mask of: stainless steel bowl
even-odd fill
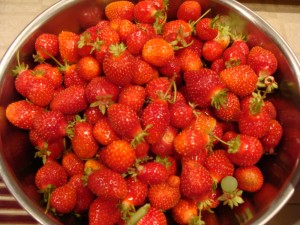
[[[221,224],[266,224],[287,202],[293,194],[300,175],[299,161],[300,151],[300,99],[299,95],[300,85],[300,66],[296,57],[282,38],[260,17],[238,2],[225,0],[215,0],[205,1],[199,0],[204,9],[211,8],[214,14],[229,14],[235,18],[238,27],[247,30],[250,46],[258,44],[274,52],[278,58],[279,68],[276,74],[281,90],[271,98],[278,109],[278,118],[284,128],[284,135],[277,151],[277,155],[264,157],[259,164],[263,170],[267,183],[273,185],[272,194],[265,188],[264,198],[259,198],[258,194],[246,195],[247,201],[253,206],[248,208],[251,212],[246,218],[237,211],[232,211],[224,208],[216,212]],[[37,169],[36,163],[33,159],[32,147],[29,142],[27,133],[12,126],[5,118],[5,110],[8,104],[20,98],[14,87],[14,79],[11,75],[11,70],[17,64],[16,57],[18,51],[20,51],[20,59],[28,64],[32,63],[34,40],[41,32],[58,33],[62,30],[77,32],[81,30],[78,19],[78,10],[86,5],[97,5],[102,9],[110,0],[79,1],[71,0],[65,0],[54,5],[39,16],[24,29],[10,46],[3,58],[0,67],[0,144],[0,172],[6,185],[17,200],[40,224],[88,224],[85,219],[77,219],[71,216],[57,217],[44,213],[44,209],[40,202],[40,197],[34,185],[34,174]]]

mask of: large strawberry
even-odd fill
[[[109,47],[109,51],[106,55],[103,61],[103,70],[106,77],[112,82],[117,85],[121,86],[125,86],[129,84],[130,84],[132,77],[133,73],[134,57],[129,52],[126,48],[126,46],[122,43],[120,44],[110,45]]]

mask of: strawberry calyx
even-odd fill
[[[127,221],[133,216],[136,211],[135,207],[130,200],[131,199],[124,199],[119,206],[119,209],[121,213],[122,220]]]
[[[50,200],[51,194],[55,188],[55,186],[51,184],[47,185],[45,189],[41,190],[38,191],[43,194],[43,200],[46,204],[45,213],[46,215],[49,211],[50,209]]]
[[[100,111],[103,115],[105,114],[107,109],[110,105],[114,104],[114,101],[112,99],[112,95],[109,95],[105,96],[97,96],[97,101],[94,102],[90,104],[90,107],[98,107]]]
[[[145,129],[139,132],[133,139],[130,144],[131,144],[131,145],[135,150],[136,146],[136,145],[140,144],[140,143],[145,141],[145,139],[144,139],[148,134],[147,130],[153,126],[150,124],[148,125],[147,125]]]
[[[48,143],[46,142],[44,142],[42,147],[37,146],[35,147],[37,151],[34,156],[35,158],[39,158],[38,157],[42,159],[43,164],[45,164],[47,159],[47,157],[51,155],[51,153],[48,148]]]
[[[211,105],[218,110],[221,108],[219,107],[226,107],[225,105],[227,102],[227,92],[229,92],[225,89],[221,89],[214,93],[214,94],[211,100]]]
[[[17,55],[17,66],[12,70],[12,74],[15,78],[17,76],[24,71],[26,71],[29,67],[28,65],[24,63],[25,62],[20,63],[20,54],[18,50]]]
[[[196,30],[195,29],[196,24],[208,14],[211,10],[212,9],[209,9],[201,15],[198,19],[194,21],[190,21],[189,24],[190,27],[193,33],[195,34]],[[213,25],[213,23],[210,24]],[[217,17],[216,19],[218,19]]]
[[[127,46],[122,42],[123,43],[118,43],[109,45],[109,52],[115,57],[117,57],[121,55],[127,48]]]
[[[125,225],[134,225],[136,224],[146,215],[150,208],[151,207],[148,203],[144,205],[137,210],[125,223]]]
[[[85,33],[84,34],[80,36],[80,38],[78,42],[78,48],[83,48],[85,46],[90,46],[92,47],[89,53],[92,54],[95,50],[99,50],[101,47],[105,42],[102,39],[101,41],[98,37],[95,41],[91,41],[91,38],[90,33],[87,32]]]
[[[86,121],[86,118],[81,118],[80,115],[76,115],[74,120],[68,123],[66,130],[67,137],[68,136],[71,140],[74,136],[74,128],[76,124],[77,123]]]

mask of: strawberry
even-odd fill
[[[199,2],[190,0],[191,1],[186,1],[182,2],[177,11],[177,17],[178,19],[186,21],[186,22],[195,21],[201,16],[201,10],[202,10],[201,6]]]
[[[110,81],[104,76],[99,76],[101,77],[96,77],[91,80],[88,84],[85,89],[85,95],[87,100],[90,104],[90,107],[98,107],[101,112],[104,115],[108,107],[115,102],[116,102],[119,94],[119,87]]]
[[[85,94],[85,90],[84,86],[79,85],[75,85],[66,88],[53,97],[53,99],[50,104],[50,109],[54,111],[58,111],[64,114],[74,114],[78,113],[82,111],[86,108],[88,103]]]
[[[132,21],[134,17],[133,15],[134,5],[132,2],[128,1],[119,1],[117,2],[112,2],[108,4],[105,8],[105,14],[108,19],[108,20],[119,19],[126,19]]]
[[[130,85],[121,89],[118,99],[118,103],[120,103],[128,106],[132,108],[134,111],[139,112],[142,108],[145,102],[146,95],[146,91],[144,87],[137,85]]]
[[[102,162],[99,161],[101,160],[95,159],[88,159],[85,161],[84,168],[84,174],[88,176],[89,175],[93,172],[97,170],[99,170],[107,168]]]
[[[231,46],[224,50],[222,57],[223,57],[226,68],[228,68],[239,65],[243,65],[246,64],[247,59],[245,54],[244,53],[241,48]]]
[[[65,117],[61,112],[57,111],[46,111],[41,114],[35,117],[33,123],[33,129],[34,129],[38,132],[40,137],[45,141],[56,140],[54,139],[65,137],[67,134],[67,125],[68,125]]]
[[[119,139],[119,137],[112,127],[107,117],[105,117],[98,120],[93,127],[93,135],[96,140],[102,145],[107,145],[113,142],[114,141]]]
[[[177,222],[179,224],[189,224],[193,222],[191,221],[195,221],[199,220],[198,215],[198,207],[195,201],[194,201],[187,199],[181,198],[177,204],[172,208],[172,216],[176,223]]]
[[[79,76],[77,70],[77,64],[73,64],[69,66],[69,65],[66,66],[63,72],[64,76],[64,86],[67,87],[79,85],[86,86],[88,82]]]
[[[139,209],[133,217],[137,217],[140,218],[136,224],[137,225],[150,225],[154,224],[161,225],[167,225],[167,220],[165,214],[160,210],[154,207],[150,206],[150,204],[145,204],[144,206]],[[132,224],[130,218],[128,224]]]
[[[77,63],[77,71],[79,76],[88,81],[89,81],[96,77],[100,76],[101,72],[101,66],[100,64],[94,57],[90,56],[86,56],[81,58],[80,58],[78,62]]]
[[[174,51],[171,45],[166,41],[160,38],[152,38],[146,42],[142,50],[142,56],[145,61],[154,66],[156,66],[160,67],[166,65],[170,59],[171,60],[174,56]]]
[[[88,177],[88,178],[87,184],[89,188],[94,194],[102,199],[113,201],[117,201],[125,198],[128,192],[128,190],[126,182],[122,175],[112,170],[107,168],[102,168],[104,169],[97,170],[92,172]]]
[[[278,145],[282,138],[283,132],[283,128],[279,121],[272,119],[270,122],[270,126],[267,132],[264,136],[260,138],[260,140],[263,146],[264,152],[268,154],[268,153],[271,154],[275,152],[274,148]]]
[[[151,152],[155,154],[156,155],[163,156],[167,156],[172,154],[173,152],[174,154],[174,140],[178,133],[178,130],[175,128],[171,126],[168,126],[166,129],[164,134],[158,142],[154,143],[156,144],[151,145]]]
[[[58,36],[59,53],[63,60],[67,61],[69,63],[75,63],[79,60],[78,47],[77,42],[78,44],[79,39],[79,35],[76,34],[76,33],[69,31],[61,31]]]
[[[129,20],[125,19],[121,19],[118,27],[117,30],[116,30],[119,35],[120,39],[120,41],[126,43],[129,35],[136,30],[136,25],[132,22]]]
[[[237,65],[239,66],[232,67],[224,70],[220,73],[220,77],[221,79],[225,84],[228,89],[235,94],[242,97],[250,94],[256,89],[256,85],[258,81],[258,77],[257,76],[253,70],[249,65]]]
[[[168,171],[166,167],[166,166],[161,163],[155,161],[151,161],[144,164],[141,164],[137,166],[137,178],[141,180],[143,182],[152,185],[162,183],[167,180],[168,176]]]
[[[38,106],[33,104],[30,102],[26,100],[18,100],[20,101],[16,101],[9,104],[6,109],[5,112],[6,117],[10,123],[19,128],[28,130],[33,128],[33,122],[38,115],[43,113],[44,109]]]
[[[214,150],[206,159],[204,163],[205,168],[209,171],[213,179],[213,180],[216,184],[220,182],[225,176],[232,176],[234,172],[234,166],[228,158],[225,150]]]
[[[158,70],[140,57],[136,57],[135,60],[133,68],[133,71],[131,83],[135,85],[144,85],[146,84],[153,79],[158,78],[159,76]]]
[[[193,106],[192,106],[184,101],[185,102],[175,102],[174,104],[170,104],[169,108],[170,112],[170,125],[171,125],[176,128],[183,129],[189,124],[190,124],[195,115],[194,116],[194,111]],[[179,91],[176,98],[178,99]]]
[[[140,55],[142,51],[142,49],[145,43],[149,40],[150,36],[150,34],[146,31],[141,28],[136,30],[135,30],[129,34],[128,35],[126,39],[126,44],[130,53],[134,55]]]
[[[55,67],[47,63],[43,63],[41,64],[37,64],[39,65],[35,66],[33,70],[39,73],[43,74],[44,77],[52,81],[54,88],[58,88],[62,85],[63,81],[63,76],[58,67]]]
[[[40,142],[36,144],[35,147],[37,150],[35,157],[41,157],[44,164],[47,160],[47,159],[51,159],[55,160],[61,158],[62,155],[64,150],[65,150],[65,142],[64,138],[58,138],[48,142],[44,142],[44,141],[40,139],[39,141]],[[32,133],[37,131],[33,130],[29,131]]]
[[[83,174],[84,167],[84,163],[75,153],[70,151],[70,152],[65,152],[62,158],[62,163],[61,163],[64,168],[65,168],[67,172],[69,177],[71,177],[78,174]]]
[[[117,202],[113,201],[105,200],[100,197],[95,199],[92,203],[89,208],[88,216],[89,222],[90,225],[112,225],[116,224],[119,220],[121,216],[117,206]]]
[[[134,110],[128,106],[120,103],[115,103],[109,107],[107,113],[109,122],[115,132],[119,135],[123,137],[133,139],[132,144],[134,145],[133,146],[138,143],[142,142],[147,134],[142,128],[139,118]]]
[[[87,107],[84,111],[84,115],[83,115],[86,119],[86,121],[93,125],[94,125],[98,122],[97,121],[105,117],[102,112],[101,112],[99,108],[95,107]]]
[[[184,79],[186,83],[186,89],[191,100],[195,103],[200,107],[205,108],[211,105],[218,109],[223,105],[226,100],[227,92],[224,84],[216,72],[207,68],[203,68],[197,71],[188,71],[184,73]]]
[[[200,213],[202,217],[203,212],[208,211],[208,212],[212,212],[212,210],[216,208],[220,205],[220,201],[219,198],[221,195],[221,190],[217,188],[218,189],[213,189],[209,192],[203,195],[196,200],[195,200],[198,204],[199,212],[200,210],[199,215]]]
[[[188,71],[192,71],[196,70],[196,71],[203,67],[202,61],[201,60],[198,54],[193,50],[189,48],[183,48],[177,52],[177,58],[179,59],[181,66],[181,71],[185,72]]]
[[[216,60],[212,61],[210,69],[218,73],[218,74],[222,73],[220,72],[226,68],[225,65],[225,63],[223,58],[217,58],[219,59],[214,59]]]
[[[180,178],[177,176],[170,176],[166,182],[154,185],[150,185],[149,190],[148,196],[151,206],[161,210],[167,210],[173,208],[178,202],[181,196],[180,193]],[[172,181],[177,180],[174,182]]]
[[[149,144],[153,144],[155,143],[162,137],[170,123],[170,113],[168,108],[168,104],[166,101],[162,100],[156,100],[156,101],[149,103],[144,109],[141,116],[142,126],[146,131],[148,135],[144,138]]]
[[[238,188],[245,191],[251,192],[255,192],[259,190],[262,186],[264,181],[264,178],[262,173],[260,169],[256,166],[243,166],[245,167],[240,167],[235,170],[234,175],[238,182]]]
[[[100,43],[96,43],[95,50],[100,50],[102,46],[103,45],[110,46],[108,45],[114,44],[114,45],[120,42],[120,37],[117,31],[118,30],[112,29],[114,28],[108,25],[100,29],[99,27],[96,36],[99,41],[100,39]]]
[[[134,9],[134,18],[137,22],[142,23],[152,24],[157,20],[163,20],[165,15],[164,14],[160,7],[157,6],[154,1],[148,0],[146,1],[141,1],[135,4]]]
[[[247,64],[253,69],[258,76],[264,76],[264,77],[272,75],[276,70],[278,65],[277,59],[274,54],[270,51],[260,46],[254,46],[254,47],[250,49],[247,60]]]
[[[124,86],[128,85],[131,81],[132,77],[133,65],[134,61],[134,57],[126,50],[126,46],[122,43],[121,44],[111,45],[109,47],[109,51],[106,55],[103,62],[103,71],[105,75],[109,80],[115,84],[120,86]]]
[[[246,41],[240,38],[236,38],[231,45],[232,47],[236,47],[240,49],[244,54],[247,57],[249,53],[249,47]]]
[[[90,206],[94,199],[94,194],[90,191],[88,187],[84,185],[84,181],[82,179],[82,174],[76,174],[69,178],[68,185],[75,189],[76,191],[77,199],[76,204],[73,210],[76,213],[82,213],[88,211],[89,207]]]
[[[36,53],[33,57],[35,62],[42,62],[45,60],[50,58],[50,55],[54,57],[55,57],[58,55],[59,51],[58,36],[54,34],[46,33],[42,33],[35,39],[35,43],[34,44]]]
[[[264,109],[265,107],[271,119],[276,119],[277,117],[277,110],[273,103],[270,101],[265,99],[264,102]]]
[[[183,162],[182,160],[181,182],[180,184],[182,196],[192,199],[197,198],[211,191],[213,183],[212,177],[208,171],[204,166],[197,162],[192,160],[184,160]]]
[[[145,142],[141,142],[137,144],[136,144],[135,148],[136,156],[137,159],[142,159],[148,156],[149,150],[150,150],[150,146],[147,142],[143,141]]]
[[[147,83],[145,89],[147,97],[153,101],[159,99],[164,99],[168,97],[169,96],[164,97],[164,95],[168,95],[169,89],[171,85],[170,81],[165,77],[158,77],[153,79]],[[166,100],[168,100],[167,98]]]
[[[126,173],[129,168],[134,164],[136,157],[135,152],[132,146],[127,142],[123,140],[115,140],[106,146],[100,153],[100,157],[103,163],[108,167],[114,171],[120,173]]]
[[[210,41],[217,37],[218,33],[218,29],[216,25],[216,22],[219,18],[219,16],[214,17],[216,18],[203,18],[199,20],[195,27],[197,36],[200,40],[206,41]]]
[[[72,131],[69,134],[70,139],[71,137],[71,142],[73,150],[77,156],[81,159],[86,159],[93,158],[96,154],[99,148],[98,143],[94,137],[93,134],[93,126],[87,122],[83,120],[78,120],[80,121],[76,121]]]
[[[50,204],[51,210],[58,214],[64,214],[71,213],[75,207],[76,206],[77,198],[77,193],[75,189],[69,185],[65,184],[67,185],[65,185],[58,187],[51,193],[50,198]]]
[[[17,66],[15,70],[13,70],[14,77],[15,75],[16,77],[14,83],[14,85],[18,93],[22,95],[23,97],[27,97],[28,86],[31,81],[32,77],[33,79],[34,72],[32,69],[28,69],[28,65],[23,64],[18,66]]]
[[[159,68],[159,70],[160,74],[169,78],[176,77],[178,77],[181,70],[180,60],[176,56],[172,58],[172,59],[167,62],[167,64]]]
[[[99,7],[98,7],[94,5],[88,5],[80,8],[78,16],[79,18],[79,23],[82,29],[87,29],[90,27],[94,26],[100,21],[102,16],[102,12]]]
[[[256,164],[261,158],[263,153],[263,148],[261,142],[256,138],[255,137],[243,134],[240,134],[233,138],[228,141],[229,146],[227,156],[232,163],[238,166],[248,166]]]
[[[221,57],[223,53],[224,49],[224,47],[220,43],[215,40],[208,40],[210,41],[206,41],[203,45],[202,51],[202,55],[204,59],[210,62],[212,62],[217,59]]]

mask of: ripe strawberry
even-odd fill
[[[65,137],[67,134],[67,125],[68,125],[65,117],[61,112],[57,111],[46,111],[41,114],[35,116],[33,123],[33,129],[35,129],[39,134],[41,138],[45,141],[56,140],[54,139]]]
[[[35,45],[34,43],[36,54],[32,57],[34,57],[34,61],[38,62],[42,62],[45,60],[50,58],[50,55],[54,57],[56,57],[57,56],[59,52],[58,41],[58,36],[54,34],[46,33],[41,33],[35,40]]]
[[[163,20],[165,15],[164,14],[160,7],[157,6],[154,1],[150,1],[149,0],[145,1],[141,1],[135,4],[134,9],[134,18],[137,22],[141,23],[152,24],[157,20]]]
[[[27,91],[28,93],[28,88],[29,84],[33,78],[34,72],[32,69],[28,69],[28,66],[22,65],[24,66],[18,67],[20,68],[15,70],[21,70],[19,71],[15,71],[14,73],[16,77],[15,80],[14,85],[18,93],[22,95],[23,97],[27,97],[28,96]]]
[[[243,134],[241,134],[237,136],[228,141],[229,147],[227,156],[232,163],[238,166],[247,166],[254,165],[261,159],[263,152],[263,148],[261,142],[256,138],[255,137]]]
[[[47,160],[47,159],[51,159],[55,160],[61,158],[62,154],[65,149],[65,142],[64,138],[58,138],[48,142],[44,142],[42,139],[38,140],[38,142],[35,146],[35,147],[37,150],[36,154],[35,152],[35,157],[41,157],[44,164]],[[36,131],[32,129],[30,132],[32,133],[36,132]]]
[[[101,112],[104,115],[108,107],[115,102],[116,102],[119,94],[119,87],[110,81],[104,76],[99,76],[101,77],[96,77],[91,80],[88,84],[85,89],[85,95],[87,100],[90,104],[91,107],[98,107]]]
[[[130,85],[121,89],[118,99],[118,103],[120,103],[128,106],[132,108],[134,111],[139,112],[142,108],[145,102],[146,95],[146,91],[144,87],[137,85]]]
[[[177,204],[172,208],[172,216],[176,223],[177,222],[179,224],[188,224],[192,222],[192,221],[196,221],[199,220],[198,215],[198,207],[195,201],[194,201],[187,199],[181,198]]]
[[[181,71],[185,72],[188,71],[192,71],[196,70],[196,71],[203,67],[202,61],[201,60],[198,54],[193,50],[189,48],[184,48],[180,50],[179,50],[176,55],[180,62],[181,66]]]
[[[195,27],[197,36],[202,40],[205,41],[210,41],[217,37],[218,33],[218,27],[216,26],[216,22],[219,18],[218,16],[214,18],[203,18],[199,20]]]
[[[215,132],[214,130],[216,129],[217,125],[217,120],[212,116],[206,112],[204,111],[199,111],[198,113],[197,111],[197,116],[193,119],[191,123],[191,124],[187,127],[191,129],[195,129],[199,132],[202,132],[206,134],[210,135]]]
[[[61,161],[62,166],[66,169],[67,172],[69,177],[71,177],[78,174],[83,174],[84,166],[84,161],[81,160],[75,153],[70,151],[71,152],[65,152],[62,158],[62,163]]]
[[[88,216],[89,222],[90,225],[112,225],[116,224],[119,220],[121,216],[117,206],[117,202],[113,201],[105,200],[100,197],[95,199],[92,203],[89,208]]]
[[[99,161],[101,160],[95,159],[89,159],[85,161],[84,170],[84,174],[88,176],[89,175],[93,172],[97,170],[106,169],[107,167],[101,162]]]
[[[63,83],[65,87],[67,87],[79,85],[86,86],[88,82],[79,76],[77,70],[77,64],[72,64],[71,66],[67,65],[63,71],[64,79],[64,83]]]
[[[75,85],[66,88],[58,93],[58,94],[54,96],[52,101],[50,104],[50,109],[54,111],[58,111],[64,114],[75,114],[80,112],[87,108],[87,104],[88,104],[85,94],[85,87],[80,85]]]
[[[148,135],[144,138],[149,144],[153,144],[157,142],[163,135],[165,131],[170,124],[170,113],[168,108],[168,104],[166,101],[162,100],[156,100],[156,101],[149,103],[144,109],[142,113],[141,119],[143,128],[145,129]]]
[[[225,84],[228,89],[235,94],[241,97],[251,94],[256,88],[256,85],[258,81],[258,77],[249,65],[237,65],[239,66],[232,67],[224,70],[220,73],[220,77],[221,79]]]
[[[183,162],[182,160],[181,182],[180,184],[181,188],[181,192],[183,196],[188,198],[191,199],[197,198],[211,191],[213,183],[212,177],[211,176],[207,169],[202,165],[195,161],[191,160],[184,160]]]
[[[64,214],[71,213],[75,207],[76,206],[77,198],[77,193],[75,189],[69,185],[65,184],[65,185],[58,187],[51,193],[50,198],[50,204],[51,210],[58,214]]]
[[[100,50],[102,46],[103,45],[110,46],[111,44],[115,44],[114,45],[120,42],[120,37],[117,31],[112,27],[108,25],[102,28],[98,28],[97,36],[96,36],[99,41],[100,39],[100,43],[96,43],[95,50]]]
[[[156,142],[155,144],[151,145],[151,152],[155,154],[155,155],[164,156],[172,155],[174,152],[174,140],[178,133],[178,130],[175,128],[171,126],[168,126],[165,131],[165,132],[161,138],[161,139]]]
[[[226,68],[228,68],[239,65],[243,65],[246,64],[247,59],[245,54],[244,53],[241,48],[231,46],[224,50],[223,54],[222,58],[223,57]]]
[[[129,34],[128,35],[126,39],[126,44],[129,52],[134,55],[140,55],[142,51],[142,49],[145,43],[149,40],[150,36],[150,34],[146,31],[141,28],[134,31]]]
[[[64,167],[59,164],[59,163],[55,161],[49,160],[44,165],[40,167],[35,175],[35,184],[40,191],[45,191],[49,189],[49,185],[51,185],[57,188],[61,186],[66,184],[68,180],[67,173]]]
[[[120,173],[126,173],[129,168],[134,164],[136,157],[134,149],[129,143],[123,140],[115,140],[109,144],[103,149],[102,149],[100,153],[100,157],[103,163],[108,167],[114,171]]]
[[[28,130],[33,128],[33,122],[38,115],[43,113],[44,109],[26,100],[20,100],[11,103],[8,105],[5,111],[6,117],[10,123],[19,128]]]
[[[195,21],[201,16],[201,12],[202,8],[199,2],[190,0],[191,1],[188,1],[182,2],[177,11],[177,17],[178,19],[186,21],[186,22]]]
[[[159,70],[160,74],[169,78],[176,77],[180,76],[181,68],[180,61],[177,57],[176,54],[172,59],[167,62],[167,64],[162,67],[159,68]]]
[[[220,201],[219,198],[221,195],[221,191],[218,187],[217,189],[213,189],[209,192],[198,198],[196,201],[198,203],[198,207],[201,214],[206,211],[210,212],[214,209],[218,207],[220,205]]]
[[[149,151],[150,149],[150,145],[146,142],[145,141],[137,144],[136,144],[135,148],[136,156],[137,159],[142,159],[148,156]]]
[[[175,102],[174,104],[170,104],[169,108],[170,112],[170,125],[171,125],[176,128],[183,129],[189,124],[190,124],[195,115],[194,114],[194,110],[192,106],[184,101],[185,102]],[[177,100],[178,98],[178,94],[180,93],[177,93]]]
[[[115,132],[121,136],[125,138],[129,138],[134,140],[132,142],[133,146],[138,143],[142,142],[147,134],[142,128],[139,118],[134,110],[128,106],[120,103],[115,103],[109,107],[107,113],[109,122]]]
[[[223,53],[224,49],[224,48],[220,43],[215,40],[208,40],[210,41],[206,41],[203,45],[202,51],[202,55],[204,59],[210,62],[212,62],[217,59],[221,57]]]
[[[82,178],[82,174],[76,174],[78,175],[74,175],[69,179],[68,184],[70,186],[76,190],[77,199],[76,204],[73,210],[76,213],[83,213],[87,211],[88,211],[89,208],[94,199],[94,194],[90,191],[88,187],[84,185],[84,182]]]
[[[89,188],[94,194],[102,199],[113,201],[117,201],[125,198],[128,192],[128,190],[126,182],[122,175],[110,169],[102,168],[104,169],[97,170],[92,172],[88,177],[88,182],[87,184]]]
[[[105,8],[105,14],[108,19],[108,20],[119,19],[126,19],[132,21],[134,17],[133,14],[134,5],[132,2],[128,1],[119,1],[117,2],[112,2],[108,4]]]
[[[264,181],[264,178],[262,173],[258,166],[245,166],[244,167],[240,167],[235,170],[234,175],[238,182],[238,188],[245,191],[251,192],[255,192],[259,190],[262,186]]]
[[[89,107],[84,110],[84,114],[83,117],[87,119],[85,120],[93,125],[94,125],[98,122],[97,121],[105,117],[102,112],[101,112],[99,108],[95,107]]]
[[[151,161],[144,164],[141,164],[137,166],[137,178],[141,180],[141,181],[150,185],[152,185],[162,183],[166,181],[168,177],[168,173],[169,174],[167,169],[166,166],[161,163],[155,161]]]
[[[233,43],[231,45],[232,47],[236,47],[240,48],[240,49],[244,54],[247,57],[249,53],[249,47],[245,40],[244,40],[240,38],[236,38],[238,39],[234,39]]]
[[[263,146],[264,152],[268,154],[268,153],[271,154],[275,152],[274,148],[278,145],[281,140],[283,133],[283,128],[279,121],[272,119],[270,123],[270,126],[267,132],[264,136],[260,138],[260,140]]]
[[[165,98],[165,95],[168,95],[170,91],[171,82],[165,77],[157,77],[148,82],[145,87],[147,98],[151,99],[153,101],[159,99],[164,99],[168,100],[166,96]]]
[[[141,219],[137,222],[137,225],[150,225],[154,224],[161,225],[167,225],[167,220],[165,215],[161,210],[157,209],[154,207],[150,206],[150,204],[146,204],[137,211],[137,214],[142,215]]]
[[[79,60],[78,47],[77,42],[78,44],[79,39],[79,35],[76,34],[76,33],[68,31],[61,31],[58,36],[59,51],[60,55],[62,58],[63,59],[69,63],[75,63]]]
[[[219,59],[215,59],[211,64],[211,65],[210,69],[218,73],[218,74],[222,73],[220,72],[226,68],[225,65],[225,63],[223,58],[217,58]]]
[[[39,65],[35,66],[33,70],[37,72],[37,73],[41,73],[47,79],[51,80],[54,87],[54,88],[58,88],[62,85],[63,81],[63,76],[58,67],[55,67],[47,63],[43,63],[41,64],[37,64]]]
[[[186,83],[186,89],[191,100],[195,103],[200,107],[205,108],[211,105],[218,109],[225,103],[227,94],[224,83],[223,83],[218,74],[214,71],[207,68],[203,68],[197,71],[188,71],[184,73],[184,79]]]
[[[69,136],[71,139],[72,148],[76,155],[81,159],[88,159],[93,158],[96,154],[99,148],[98,143],[94,137],[93,134],[93,126],[87,122],[85,121],[76,121],[72,131],[71,130],[71,135],[69,132]]]
[[[146,84],[153,79],[158,78],[159,76],[158,70],[153,66],[151,66],[148,62],[144,61],[141,57],[136,57],[135,60],[133,68],[133,71],[131,83],[135,85],[144,85]]]
[[[161,210],[167,210],[173,208],[178,202],[181,196],[180,193],[180,178],[177,176],[170,176],[166,182],[154,185],[150,185],[149,189],[148,198],[151,205],[151,206]],[[173,180],[177,180],[175,182],[171,181]]]
[[[277,117],[277,110],[273,103],[270,101],[265,99],[264,102],[264,109],[265,107],[271,119],[276,119]]]
[[[260,46],[254,46],[254,47],[250,49],[247,60],[247,64],[253,69],[258,76],[269,76],[273,74],[276,70],[278,65],[277,59],[274,54],[270,51]]]
[[[211,175],[213,180],[216,184],[220,182],[225,176],[232,176],[234,172],[234,166],[228,158],[225,150],[214,150],[206,159],[204,163],[205,168],[209,171]]]
[[[96,77],[100,76],[101,72],[101,66],[100,64],[94,57],[90,56],[86,56],[81,58],[80,58],[78,62],[77,63],[77,71],[79,76],[88,81],[89,81]]]
[[[166,65],[170,59],[171,60],[174,56],[174,51],[171,45],[166,41],[160,38],[153,38],[149,40],[145,43],[145,44],[142,51],[142,56],[145,61],[154,66],[156,66],[160,67]]]
[[[120,43],[122,44],[110,45],[109,47],[109,51],[106,55],[103,62],[103,70],[105,75],[109,80],[115,84],[120,86],[124,86],[128,85],[131,81],[133,75],[132,74],[133,70],[134,58],[129,52],[124,44]]]
[[[107,117],[105,117],[98,120],[93,127],[93,135],[96,140],[102,145],[106,145],[105,146],[111,143],[116,140],[120,139],[120,138],[116,132],[115,132],[110,123]]]

